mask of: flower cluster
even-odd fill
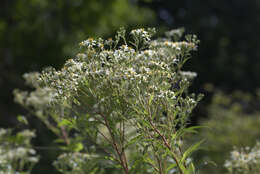
[[[37,88],[35,87],[39,87],[38,79],[40,75],[40,73],[38,72],[32,72],[30,73],[26,73],[23,75],[23,79],[24,78],[26,82],[24,82],[28,85]]]
[[[63,173],[64,174],[69,174],[73,173],[77,174],[86,173],[89,167],[90,168],[91,168],[91,164],[89,163],[93,163],[93,160],[98,157],[95,155],[91,155],[84,153],[75,152],[73,153],[64,153],[59,156],[56,161],[53,162],[53,164],[59,172]]]
[[[182,71],[180,72],[184,79],[194,79],[197,75],[197,73],[188,71],[184,72]]]
[[[224,166],[227,168],[230,174],[242,173],[245,174],[256,174],[260,172],[260,142],[257,142],[255,146],[251,149],[248,147],[241,149],[242,150],[234,149],[231,153],[230,158],[231,159],[226,161]]]
[[[138,38],[150,44],[149,48],[142,51],[136,50],[126,43],[113,50],[105,46],[110,40],[96,39],[90,38],[80,43],[83,51],[77,55],[75,59],[69,59],[61,70],[56,71],[54,68],[46,68],[41,74],[37,73],[33,73],[24,75],[27,83],[37,88],[35,89],[37,90],[29,94],[24,92],[15,91],[16,101],[25,105],[43,106],[44,104],[52,102],[61,103],[67,102],[77,94],[80,87],[93,79],[97,88],[98,89],[103,90],[112,82],[113,87],[117,86],[122,88],[122,82],[124,81],[126,89],[124,90],[130,90],[131,86],[134,86],[133,83],[137,83],[140,87],[144,85],[150,89],[154,89],[153,86],[157,86],[157,94],[159,98],[164,93],[171,93],[169,86],[178,79],[177,69],[173,66],[179,61],[180,57],[175,56],[185,52],[189,52],[197,47],[193,42],[173,42],[169,40],[165,40],[161,41],[157,40],[151,41],[153,30],[137,29],[129,32],[135,41]],[[186,72],[181,72],[180,74],[189,79],[195,77],[196,73]],[[149,81],[156,81],[157,84],[149,85]],[[122,39],[124,32],[119,32]],[[39,90],[39,84],[44,84]],[[174,98],[172,93],[169,98]]]
[[[40,157],[36,156],[36,151],[32,148],[31,147],[30,142],[31,138],[35,137],[35,136],[34,132],[27,130],[25,130],[16,134],[17,135],[12,135],[12,130],[0,129],[0,174],[27,172],[29,173],[34,165],[34,164],[38,162],[39,158]]]
[[[88,39],[80,44],[88,49],[78,54],[76,59],[69,59],[62,70],[58,71],[48,69],[42,73],[40,78],[42,82],[52,89],[55,89],[57,97],[66,100],[77,93],[79,86],[85,83],[91,79],[95,79],[97,87],[101,89],[108,85],[107,83],[113,82],[114,86],[116,82],[121,84],[124,81],[129,84],[125,86],[130,86],[130,83],[136,82],[139,84],[145,84],[156,78],[160,78],[160,83],[163,82],[164,86],[169,86],[172,80],[174,82],[174,72],[177,71],[173,67],[174,62],[178,60],[177,58],[169,55],[171,52],[182,51],[187,47],[191,50],[195,47],[193,43],[181,42],[176,43],[169,41],[162,42],[154,41],[151,44],[151,48],[143,51],[139,51],[135,50],[128,45],[123,45],[118,48],[120,49],[112,50],[106,50],[102,48],[104,44],[100,39],[96,41],[92,39]],[[145,38],[149,42],[151,38],[150,32],[141,29],[131,31],[132,35]],[[195,73],[183,72],[181,74],[188,77],[195,76]],[[160,90],[169,90],[164,88]],[[95,45],[96,49],[92,50]]]
[[[131,31],[130,34],[134,36],[135,37],[139,38],[143,38],[146,42],[149,42],[151,40],[151,36],[152,36],[150,32],[147,31],[142,28],[140,29],[136,29]]]
[[[89,49],[93,49],[98,48],[103,49],[104,45],[103,41],[104,42],[102,38],[97,39],[99,40],[92,39],[94,38],[90,38],[86,40],[81,42],[79,45],[82,47],[87,47]]]
[[[185,30],[183,29],[185,28],[181,28],[177,29],[174,29],[166,32],[165,35],[169,38],[173,37],[174,40],[177,41],[182,37]]]
[[[159,48],[162,47],[168,47],[172,49],[174,49],[174,51],[178,51],[177,53],[181,54],[181,50],[186,49],[188,49],[188,51],[195,50],[197,49],[197,47],[195,43],[187,42],[174,42],[166,40],[167,41],[161,42],[154,41],[151,43],[151,47]]]

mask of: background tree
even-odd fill
[[[221,0],[204,0],[199,2],[190,0],[177,1],[167,0],[139,0],[139,5],[151,8],[157,16],[157,25],[169,28],[183,27],[189,32],[191,31],[196,34],[201,41],[200,48],[197,56],[190,65],[194,71],[198,72],[199,76],[196,82],[196,87],[201,87],[206,82],[212,83],[216,86],[226,90],[239,89],[251,91],[260,86],[260,83],[258,75],[258,70],[260,66],[260,58],[259,39],[260,35],[259,31],[260,23],[259,18],[260,2],[256,0],[247,1],[245,0],[233,0],[229,1]]]

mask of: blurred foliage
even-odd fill
[[[104,1],[98,0],[89,0],[85,1],[81,0],[59,0],[55,1],[49,0],[2,0],[0,10],[0,77],[1,99],[0,106],[1,114],[10,116],[15,114],[12,112],[17,109],[13,105],[11,93],[14,87],[22,86],[22,82],[21,75],[26,72],[35,70],[39,70],[46,66],[51,66],[58,67],[64,63],[64,58],[69,58],[76,50],[75,44],[91,36],[108,36],[121,26],[131,27],[136,26],[144,26],[151,23],[153,16],[152,12],[144,8],[137,7],[136,4],[126,0],[108,0]]]
[[[202,173],[208,174],[209,173],[215,174],[224,173],[225,170],[224,167],[225,160],[229,158],[230,152],[233,148],[235,146],[239,148],[248,146],[251,147],[255,144],[257,140],[260,140],[260,133],[259,129],[260,125],[260,112],[259,108],[260,101],[259,92],[254,95],[248,93],[244,93],[237,91],[228,95],[221,92],[217,92],[212,98],[212,102],[208,109],[209,111],[209,118],[203,120],[199,123],[208,128],[202,130],[198,135],[198,139],[204,138],[206,141],[204,149],[197,153],[197,155],[195,158],[200,165],[202,169]],[[211,161],[217,164],[217,166],[211,165],[205,165],[205,162],[208,163]]]
[[[238,89],[250,91],[254,90],[260,83],[258,74],[260,65],[260,51],[259,47],[260,43],[259,39],[260,35],[259,31],[260,25],[260,12],[260,1],[256,0],[252,0],[248,1],[244,0],[232,0],[228,1],[224,0],[205,0],[201,1],[187,0],[178,1],[174,0],[138,0],[140,5],[153,9],[157,17],[157,25],[161,27],[168,28],[184,27],[190,33],[195,33],[201,41],[197,57],[188,65],[191,66],[193,71],[197,72],[199,75],[195,82],[195,86],[196,90],[206,82],[212,83],[216,86],[225,90],[229,90]]]
[[[249,146],[240,149],[236,148],[234,148],[234,150],[230,152],[230,158],[227,160],[226,161],[224,166],[227,168],[229,174],[259,174],[260,170],[260,142],[257,142],[255,146],[253,148],[247,147]]]
[[[33,167],[39,160],[39,156],[37,156],[36,152],[31,146],[30,142],[33,137],[35,137],[35,133],[32,131],[28,130],[24,130],[19,132],[14,135],[13,130],[9,129],[4,129],[0,128],[0,174],[30,174]]]

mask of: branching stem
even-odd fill
[[[105,122],[105,126],[106,126],[112,139],[112,145],[117,154],[119,158],[120,164],[121,165],[123,169],[125,174],[129,174],[128,166],[126,157],[125,152],[123,147],[121,147],[121,152],[120,150],[117,143],[116,144],[116,140],[114,134],[111,130],[109,123],[106,117],[106,116],[101,113],[97,113],[103,118]]]
[[[161,133],[155,126],[149,118],[149,122],[153,129],[162,139],[166,147],[171,151],[172,151],[172,149],[164,135],[161,134]],[[179,162],[175,156],[173,154],[172,156],[178,167],[181,173],[181,174],[185,174],[184,173],[181,168]]]

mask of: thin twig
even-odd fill
[[[105,124],[107,128],[109,131],[110,135],[112,139],[112,145],[116,151],[116,152],[118,155],[120,162],[120,163],[124,170],[125,174],[129,174],[127,162],[125,155],[125,151],[124,153],[123,148],[121,152],[120,151],[118,147],[118,144],[117,144],[113,133],[112,132],[107,119],[102,113],[97,113],[100,115],[101,115],[105,122]]]
[[[107,140],[105,141],[109,141],[107,142],[111,144],[112,145],[113,145],[112,141],[107,137],[100,131],[98,129],[98,131],[102,136],[103,137]]]
[[[169,150],[172,151],[172,149],[165,137],[165,136],[161,134],[159,130],[155,127],[151,120],[149,118],[149,122],[155,132],[162,138],[164,143]],[[181,174],[184,174],[180,166],[179,162],[175,156],[173,154],[172,156],[177,165],[180,170]]]
[[[67,146],[68,145],[70,144],[70,140],[69,140],[67,132],[63,126],[61,126],[61,128],[62,136]]]

